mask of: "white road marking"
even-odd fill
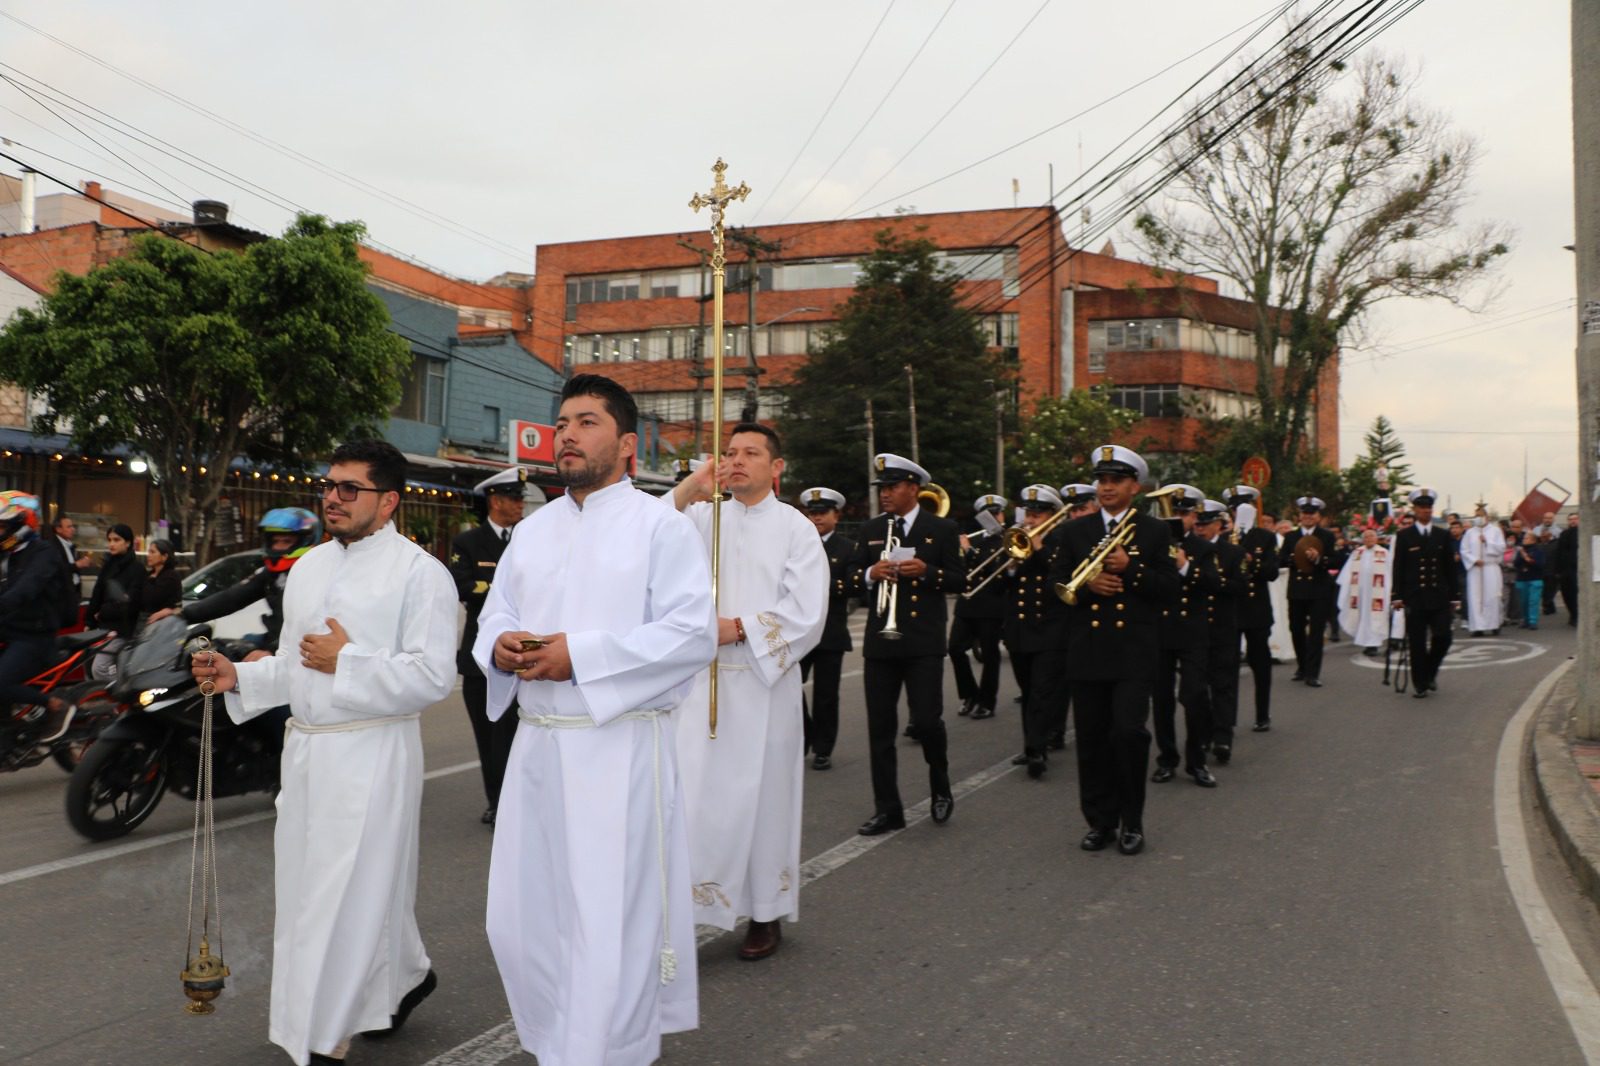
[[[0,874],[0,886],[22,881],[94,863],[105,861],[172,843],[192,841],[192,828],[175,831],[96,850],[68,858],[26,867]],[[239,816],[216,823],[215,828],[217,832],[253,824],[276,818],[275,809]],[[425,772],[422,778],[426,781],[478,768],[480,763],[476,760]]]
[[[1533,659],[1548,652],[1547,646],[1527,641],[1473,639],[1469,641],[1454,640],[1448,655],[1441,665],[1440,670],[1467,669],[1488,666],[1500,666]],[[1371,657],[1358,653],[1349,657],[1356,665],[1371,669],[1383,669],[1383,656]]]
[[[1600,1066],[1600,993],[1578,960],[1563,929],[1553,915],[1535,877],[1528,842],[1529,833],[1520,796],[1520,774],[1527,732],[1532,720],[1552,688],[1572,664],[1571,659],[1552,671],[1532,692],[1507,725],[1498,750],[1494,786],[1494,803],[1497,838],[1505,877],[1531,939],[1586,1061],[1592,1066]]]
[[[930,817],[931,800],[925,800],[905,810],[907,828],[874,837],[853,836],[802,864],[801,886],[807,886]],[[429,1061],[424,1066],[493,1066],[521,1054],[522,1050],[512,1022],[506,1021]],[[959,800],[1016,770],[1009,758],[973,775],[952,786],[952,795]],[[700,926],[696,939],[698,948],[726,934],[725,930]]]

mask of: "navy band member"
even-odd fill
[[[957,714],[978,719],[994,718],[1000,674],[999,650],[1007,596],[1003,580],[988,581],[975,595],[956,598],[949,638],[949,652],[961,706]],[[1001,547],[1006,497],[987,493],[974,502],[975,515],[986,515],[995,520],[988,525],[975,520],[974,527],[961,537],[962,554],[969,576],[978,564],[991,557]],[[968,658],[969,651],[977,658],[982,671],[976,677]],[[968,580],[968,593],[976,582]],[[978,574],[979,582],[988,575]]]
[[[1041,537],[1031,535],[1034,551],[1009,574],[1009,602],[1006,623],[1006,642],[1018,675],[1027,679],[1022,719],[1023,757],[1031,777],[1040,778],[1047,767],[1047,744],[1057,717],[1056,708],[1066,706],[1066,651],[1069,608],[1055,595],[1051,581],[1052,560],[1060,550],[1059,523]],[[1024,510],[1023,527],[1031,531],[1039,528],[1061,509],[1064,504],[1055,489],[1037,483],[1023,488],[1020,499]]]
[[[513,712],[491,723],[486,713],[487,681],[471,654],[478,630],[478,619],[494,577],[499,560],[511,536],[512,527],[524,517],[526,470],[513,466],[479,483],[473,490],[486,496],[487,517],[484,523],[455,537],[449,565],[459,599],[466,607],[466,620],[457,656],[457,668],[462,677],[462,693],[474,734],[488,806],[480,820],[493,826],[506,764],[519,719]]]
[[[803,490],[799,501],[821,537],[830,572],[829,602],[822,636],[817,646],[801,660],[802,681],[814,675],[811,697],[806,706],[806,744],[813,753],[812,764],[817,771],[831,768],[831,755],[837,739],[839,714],[839,689],[843,656],[854,647],[847,625],[851,594],[849,563],[856,547],[853,540],[835,531],[845,499],[841,493],[829,488],[818,486]]]
[[[1159,667],[1155,679],[1152,704],[1157,767],[1150,780],[1162,784],[1175,778],[1180,759],[1176,736],[1176,708],[1181,703],[1184,712],[1185,740],[1182,763],[1185,772],[1201,787],[1216,787],[1216,781],[1206,766],[1207,749],[1212,739],[1212,718],[1207,677],[1209,643],[1206,605],[1221,587],[1214,547],[1193,532],[1198,507],[1204,503],[1204,493],[1190,485],[1176,485],[1182,494],[1174,500],[1182,531],[1174,560],[1180,575],[1179,602],[1161,610]]]
[[[1240,484],[1230,488],[1227,502],[1232,511],[1232,529],[1226,539],[1244,553],[1240,561],[1241,585],[1236,597],[1238,627],[1244,638],[1246,663],[1253,677],[1254,719],[1252,731],[1263,732],[1270,730],[1271,685],[1273,660],[1269,643],[1275,620],[1270,586],[1279,574],[1279,550],[1275,532],[1257,523],[1260,492],[1254,486]],[[1214,736],[1212,754],[1215,762],[1225,765],[1231,756],[1232,734]]]
[[[1224,530],[1227,514],[1225,503],[1207,499],[1196,512],[1195,533],[1209,544],[1215,553],[1217,588],[1203,597],[1202,609],[1206,619],[1206,683],[1211,722],[1210,748],[1220,764],[1230,756],[1237,719],[1240,657],[1239,602],[1245,590],[1245,549],[1231,540]],[[1228,753],[1219,759],[1217,751]]]
[[[1323,656],[1323,643],[1333,603],[1333,580],[1325,565],[1337,546],[1334,533],[1319,526],[1324,505],[1322,499],[1304,495],[1295,501],[1300,510],[1300,527],[1286,535],[1280,554],[1280,566],[1289,571],[1288,599],[1290,630],[1298,668],[1290,680],[1305,682],[1309,687],[1321,687],[1320,674]]]
[[[1396,534],[1394,556],[1394,609],[1404,609],[1414,685],[1413,698],[1425,698],[1430,691],[1437,691],[1437,672],[1452,642],[1451,624],[1459,599],[1453,542],[1447,530],[1431,521],[1436,492],[1428,488],[1418,488],[1408,495],[1413,508],[1414,523]]]
[[[905,689],[908,714],[928,767],[933,821],[943,825],[955,808],[948,772],[945,725],[942,721],[943,665],[946,652],[947,596],[965,589],[965,571],[956,524],[919,506],[918,493],[930,480],[927,470],[908,459],[885,452],[874,457],[880,505],[886,513],[865,523],[851,563],[852,587],[865,597],[869,609],[863,649],[865,694],[867,709],[875,813],[857,831],[863,835],[876,835],[905,827],[904,815],[898,787],[895,743],[900,690]],[[882,581],[897,584],[897,602],[893,619],[900,637],[884,636],[886,618],[874,608]],[[882,559],[891,531],[910,558],[900,562]]]
[[[1101,512],[1067,522],[1062,528],[1062,547],[1051,572],[1052,583],[1069,582],[1076,567],[1094,554],[1098,545],[1123,522],[1133,523],[1130,546],[1108,553],[1103,572],[1083,589],[1069,615],[1068,679],[1072,687],[1081,808],[1090,828],[1080,846],[1095,852],[1115,841],[1123,854],[1137,854],[1145,844],[1143,818],[1150,740],[1146,724],[1149,715],[1152,681],[1158,665],[1160,611],[1178,601],[1178,574],[1169,550],[1173,541],[1163,520],[1134,512],[1133,503],[1149,473],[1145,461],[1129,449],[1106,444],[1096,449],[1094,473]]]

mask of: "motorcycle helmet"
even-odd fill
[[[36,536],[41,526],[40,500],[35,495],[15,490],[0,492],[0,551],[10,552],[20,547]]]
[[[276,573],[287,571],[297,559],[321,540],[321,527],[319,519],[310,511],[299,507],[274,508],[263,516],[258,525],[262,533],[265,553],[264,564],[269,571]],[[283,551],[275,550],[272,543],[274,537],[287,534],[297,537],[294,545]]]

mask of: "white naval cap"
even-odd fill
[[[1196,509],[1196,524],[1204,524],[1219,520],[1227,508],[1225,503],[1216,500],[1204,499]]]
[[[520,466],[512,466],[493,475],[474,486],[473,492],[484,494],[493,493],[522,496],[527,478],[527,471]]]
[[[1068,506],[1079,506],[1093,501],[1098,497],[1095,488],[1092,484],[1082,483],[1070,483],[1061,487],[1060,493]]]
[[[1427,487],[1419,487],[1410,492],[1407,498],[1413,505],[1422,506],[1432,506],[1437,499],[1438,495],[1436,491]]]
[[[874,458],[874,467],[877,476],[872,483],[877,484],[890,484],[908,480],[916,482],[919,486],[926,485],[931,481],[931,476],[926,469],[909,459],[892,453],[879,453]]]
[[[699,469],[705,464],[705,460],[696,458],[680,458],[673,461],[674,478],[675,482],[681,482]]]
[[[1096,448],[1093,453],[1095,460],[1093,471],[1095,475],[1105,473],[1127,475],[1131,475],[1142,485],[1148,481],[1149,473],[1148,466],[1144,459],[1130,449],[1118,445],[1106,444]]]
[[[1047,485],[1039,484],[1032,484],[1024,488],[1019,495],[1019,501],[1025,509],[1043,509],[1058,510],[1062,505],[1062,500],[1056,490]]]
[[[1296,506],[1303,511],[1309,511],[1320,512],[1325,509],[1325,504],[1323,500],[1314,496],[1303,496],[1296,499]]]
[[[998,508],[1003,510],[1007,504],[1006,498],[998,494],[989,493],[978,497],[974,502],[974,511],[981,511],[991,507]]]
[[[1229,504],[1234,506],[1259,499],[1261,495],[1260,489],[1254,486],[1245,484],[1231,486],[1227,495]]]
[[[1204,493],[1199,489],[1191,485],[1177,483],[1164,487],[1180,490],[1173,502],[1175,507],[1181,511],[1188,511],[1196,509],[1205,499]]]
[[[842,509],[845,504],[845,497],[840,493],[830,488],[819,486],[815,486],[802,491],[799,498],[802,506],[809,511],[817,511],[829,509]]]

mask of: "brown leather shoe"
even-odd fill
[[[759,961],[772,955],[777,951],[782,939],[781,922],[777,920],[762,922],[752,920],[748,923],[745,941],[739,950],[739,957],[746,961]]]

